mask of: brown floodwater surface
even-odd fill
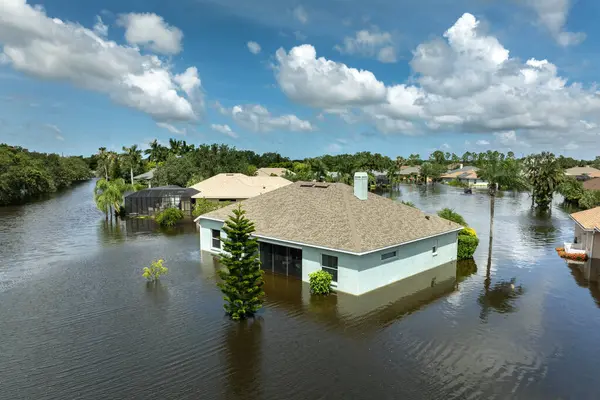
[[[192,224],[167,232],[157,230],[152,221],[131,220],[109,224],[93,206],[91,181],[40,202],[0,210],[0,399],[402,399],[599,399],[596,368],[600,359],[600,265],[567,265],[553,249],[572,237],[573,223],[556,199],[550,214],[540,215],[531,211],[529,195],[505,193],[497,198],[492,262],[488,269],[489,198],[484,191],[465,196],[461,190],[439,185],[432,187],[401,186],[400,191],[385,195],[410,201],[429,213],[448,206],[461,214],[478,233],[481,241],[474,260],[444,266],[431,273],[451,277],[456,270],[457,279],[437,279],[433,287],[427,273],[359,297],[339,293],[325,298],[311,297],[307,285],[293,278],[265,275],[266,303],[255,319],[236,324],[223,315],[221,292],[215,286],[217,265],[212,257],[200,254],[197,232]],[[140,270],[155,258],[164,258],[169,272],[156,287],[147,287]]]

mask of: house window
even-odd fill
[[[438,240],[435,240],[434,244],[432,248],[432,253],[435,257],[437,255],[438,245]]]
[[[332,275],[332,281],[337,284],[338,278],[338,257],[323,254],[322,257],[322,270],[326,271]]]
[[[393,251],[391,252],[385,253],[381,255],[381,259],[382,261],[387,260],[393,258],[395,258],[397,255],[397,251]]]
[[[218,230],[214,230],[213,228],[212,233],[212,247],[216,249],[220,249],[221,247],[220,231]]]

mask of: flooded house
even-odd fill
[[[569,254],[586,254],[591,259],[600,259],[600,207],[595,208],[570,214],[570,216],[575,222],[574,236],[573,243],[564,243],[565,252]]]
[[[194,199],[203,198],[213,201],[238,201],[248,199],[291,184],[290,180],[277,176],[249,176],[239,173],[221,173],[200,182],[190,187],[198,192],[193,197]]]
[[[368,192],[368,175],[360,172],[354,176],[354,187],[340,183],[298,182],[246,200],[242,204],[247,216],[255,225],[255,237],[259,240],[260,258],[264,270],[279,274],[297,277],[308,283],[310,273],[320,270],[329,272],[338,291],[360,295],[446,264],[455,262],[457,258],[457,235],[462,226],[381,196]],[[196,221],[200,227],[200,247],[203,252],[218,254],[222,251],[223,224],[237,205],[230,205],[198,217]]]

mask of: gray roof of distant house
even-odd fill
[[[156,169],[154,168],[146,172],[136,176],[134,176],[133,180],[149,180],[153,179],[154,175]]]
[[[175,185],[167,185],[169,186],[164,186],[149,188],[133,192],[125,196],[127,198],[139,198],[143,197],[152,198],[156,198],[173,196],[177,196],[186,198],[190,198],[194,195],[198,193],[198,191],[192,188],[183,188],[179,186]]]
[[[434,215],[429,215],[417,209],[368,192],[368,200],[360,200],[353,195],[353,187],[340,183],[331,183],[297,182],[292,184],[241,202],[249,217],[255,224],[255,236],[281,240],[357,254],[362,254],[458,230],[463,227]],[[234,204],[203,215],[198,219],[226,220],[239,204]]]

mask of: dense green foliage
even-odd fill
[[[594,208],[600,206],[600,191],[594,190],[585,190],[578,202],[578,206],[583,209],[587,209]]]
[[[215,201],[208,200],[204,198],[196,199],[196,203],[192,212],[193,217],[196,217],[226,206],[232,203],[224,201],[223,202]]]
[[[312,294],[321,295],[326,295],[331,293],[332,274],[322,270],[318,270],[309,274],[309,278],[310,290]]]
[[[578,181],[575,177],[567,177],[558,185],[557,191],[564,197],[566,202],[573,203],[578,203],[584,193],[584,188],[582,182]]]
[[[260,262],[258,258],[258,240],[251,237],[255,229],[253,223],[246,217],[240,203],[238,208],[233,210],[233,214],[225,222],[223,229],[227,236],[222,242],[224,251],[220,257],[220,263],[226,267],[218,272],[223,282],[217,284],[224,295],[224,308],[227,314],[234,320],[244,319],[253,315],[262,307],[264,294],[263,287],[263,272],[260,267]]]
[[[467,225],[466,221],[464,219],[461,215],[457,213],[453,210],[449,208],[444,208],[438,212],[438,216],[445,219],[456,223],[466,227]]]
[[[32,152],[20,147],[14,147],[4,144],[0,144],[0,205],[18,204],[41,195],[52,193],[69,186],[75,182],[90,179],[92,174],[86,161],[81,157],[62,157],[56,154],[51,154]]]
[[[472,259],[477,248],[479,243],[479,239],[475,236],[471,236],[462,234],[458,234],[458,250],[457,255],[459,260]]]
[[[144,267],[142,276],[148,280],[149,282],[154,283],[158,281],[161,275],[164,275],[168,273],[168,268],[163,265],[165,260],[160,259],[152,262],[150,267]]]
[[[456,187],[460,187],[465,188],[469,186],[466,182],[462,182],[457,179],[454,179],[447,183],[450,186]]]
[[[184,218],[184,214],[182,210],[177,208],[171,207],[160,212],[155,216],[155,220],[159,225],[167,227],[171,227],[175,226],[178,222]]]
[[[559,185],[564,179],[564,171],[554,154],[546,152],[527,157],[524,162],[526,174],[532,189],[533,201],[537,208],[542,209],[548,209],[552,201],[553,193],[558,189]]]

